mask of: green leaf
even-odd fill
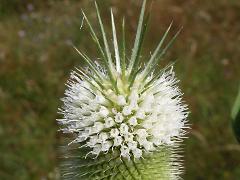
[[[150,17],[150,12],[149,12],[146,17],[143,24],[143,29],[141,33],[139,44],[139,47],[137,51],[136,59],[133,64],[133,68],[130,73],[128,81],[129,80],[131,82],[128,88],[130,89],[134,82],[136,77],[137,77],[137,76],[142,70],[142,68],[135,68],[137,67],[141,67],[140,62],[140,55],[141,49],[143,42],[145,33],[147,30],[148,24]]]
[[[96,66],[87,55],[83,53],[74,46],[72,47],[79,53],[77,54],[81,54],[80,55],[89,66],[92,71],[93,69],[93,71],[101,81],[102,79],[101,71],[100,73]]]
[[[146,73],[148,73],[150,68],[153,64],[154,60],[156,60],[156,58],[159,53],[161,46],[162,48],[163,43],[166,38],[168,34],[170,29],[171,29],[172,23],[171,23],[161,39],[158,45],[150,59],[146,66],[145,70],[144,71],[144,75],[145,77]]]
[[[113,40],[115,55],[116,64],[116,68],[117,72],[119,72],[120,74],[121,71],[120,58],[118,44],[117,38],[115,25],[113,13],[111,8],[111,14],[112,28]]]
[[[141,47],[141,37],[143,29],[142,29],[143,27],[144,15],[146,3],[146,0],[144,0],[142,6],[140,15],[138,24],[136,36],[134,44],[133,50],[130,61],[129,68],[130,72],[132,71],[133,65],[134,65],[137,58],[137,53],[138,55],[139,50]]]
[[[233,106],[231,115],[232,119],[232,124],[235,135],[239,143],[240,143],[240,88],[239,86],[239,91],[235,101],[234,106]]]
[[[97,36],[90,22],[84,12],[82,10],[82,13],[89,27],[91,34],[92,37],[95,43],[97,44],[98,48],[100,51],[103,58],[103,61],[108,73],[111,83],[114,84],[115,81],[114,80],[113,75],[112,68],[109,63],[108,60],[108,58],[105,53],[102,47],[101,46],[101,45]],[[101,19],[100,15],[98,14],[100,19]],[[115,88],[116,90],[116,87]]]
[[[82,13],[84,17],[84,18],[86,21],[88,25],[90,30],[91,36],[96,44],[97,44],[99,50],[101,54],[105,65],[109,72],[111,70],[108,68],[108,64],[107,59],[102,47],[101,46],[101,45],[97,36],[92,26],[85,13],[82,11]]]
[[[133,66],[134,68],[131,70],[129,79],[131,80],[129,81],[135,80],[133,76],[136,72],[137,71],[135,67],[137,67],[139,66],[140,59],[140,55],[141,51],[144,38],[145,34],[147,30],[148,24],[150,17],[150,12],[149,12],[144,20],[143,29],[141,34],[139,43],[139,47],[137,51],[136,59],[133,64]]]
[[[121,49],[122,47],[121,54],[121,65],[122,75],[124,79],[125,77],[126,61],[126,51],[125,38],[126,40],[125,33],[125,20],[123,17],[122,24],[122,45]]]
[[[107,56],[108,62],[111,70],[113,70],[114,67],[113,66],[111,55],[111,54],[107,40],[106,34],[104,28],[100,14],[98,6],[95,0],[95,5],[98,19],[102,35],[105,48],[105,52]]]
[[[146,68],[146,71],[143,77],[144,78],[146,77],[154,70],[155,66],[158,62],[158,60],[159,60],[164,56],[167,51],[171,46],[177,37],[180,33],[182,29],[181,27],[177,32],[171,39],[167,44],[163,50],[161,51],[159,51],[159,50],[161,46],[161,42],[160,41],[159,45],[160,46],[158,50],[158,46],[156,50],[158,52],[156,56],[153,58],[152,62],[149,62],[150,68],[149,66],[147,70]],[[165,33],[161,41],[163,40],[164,42],[165,37],[168,33],[168,32],[171,27],[171,24],[168,29]]]
[[[110,70],[109,77],[111,81],[111,82],[115,89],[118,95],[119,91],[118,88],[115,82],[116,82],[116,78],[115,80],[113,74],[115,72],[115,68],[114,68],[111,56],[111,54],[108,43],[106,35],[102,21],[99,10],[98,6],[95,0],[95,5],[97,13],[97,15],[99,23],[101,30],[102,35],[105,48],[105,52],[107,57],[108,63],[108,65],[107,65]]]

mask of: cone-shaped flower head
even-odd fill
[[[144,14],[146,1],[144,1],[141,12],[135,41],[131,56],[128,65],[125,61],[124,20],[123,23],[123,35],[120,49],[118,44],[113,14],[111,10],[111,19],[113,35],[113,41],[114,55],[110,50],[98,8],[96,3],[96,8],[104,46],[100,42],[93,29],[86,15],[83,13],[85,20],[89,27],[91,34],[101,54],[102,66],[94,62],[85,54],[75,48],[88,65],[89,69],[78,69],[71,73],[71,77],[68,83],[68,88],[65,93],[66,97],[62,99],[64,104],[60,111],[65,117],[58,121],[64,125],[63,132],[72,133],[77,136],[70,144],[74,143],[85,149],[85,158],[90,159],[96,158],[97,159],[108,154],[113,154],[123,162],[136,161],[152,155],[161,151],[167,152],[163,147],[167,147],[170,152],[169,158],[169,162],[167,166],[171,172],[164,178],[169,179],[177,179],[178,175],[182,171],[170,163],[172,159],[174,162],[175,153],[170,151],[178,146],[178,143],[185,134],[187,112],[186,107],[181,100],[182,94],[177,85],[178,80],[175,78],[175,74],[171,65],[166,67],[160,71],[153,72],[155,67],[175,38],[178,33],[170,41],[167,46],[162,48],[165,39],[170,29],[170,25],[151,57],[144,66],[140,66],[140,52],[148,18],[144,19]]]

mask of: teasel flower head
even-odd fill
[[[148,179],[152,178],[159,179],[179,179],[182,172],[182,166],[179,159],[180,144],[186,133],[185,129],[188,128],[186,117],[188,116],[187,107],[182,101],[182,93],[177,85],[178,81],[175,76],[172,65],[168,65],[159,71],[154,70],[156,66],[176,37],[179,32],[163,47],[164,42],[172,25],[167,29],[153,53],[143,66],[141,63],[141,50],[144,34],[146,30],[149,15],[144,16],[146,3],[146,0],[144,0],[142,6],[132,54],[127,64],[125,49],[125,24],[124,19],[122,25],[122,39],[121,46],[118,42],[113,13],[111,10],[111,18],[113,46],[114,52],[111,52],[97,4],[95,3],[97,15],[102,36],[103,42],[100,41],[88,19],[83,11],[83,15],[93,39],[96,44],[101,56],[101,62],[95,62],[87,55],[74,47],[87,64],[87,68],[77,68],[72,73],[65,92],[65,96],[62,100],[64,104],[58,111],[63,114],[63,118],[57,121],[63,125],[62,132],[74,134],[74,138],[69,144],[69,146],[75,146],[77,151],[73,158],[66,156],[73,161],[64,164],[63,177],[72,179],[74,176],[77,179],[102,179],[106,178],[119,179]]]

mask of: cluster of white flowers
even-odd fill
[[[101,31],[103,43],[102,44],[96,34],[86,15],[82,13],[88,25],[92,37],[100,52],[102,65],[93,62],[90,57],[75,48],[88,65],[87,69],[80,68],[76,72],[72,72],[70,80],[67,84],[68,88],[65,93],[66,97],[62,99],[64,104],[60,111],[64,117],[58,120],[64,127],[61,131],[69,133],[76,134],[77,137],[70,143],[78,143],[80,147],[85,147],[89,150],[85,156],[97,157],[102,154],[112,151],[119,153],[119,156],[128,159],[132,158],[137,159],[144,157],[144,154],[156,151],[162,146],[176,147],[178,142],[185,134],[185,129],[187,127],[187,106],[183,103],[181,98],[182,94],[177,85],[178,81],[175,77],[172,66],[156,72],[155,67],[177,36],[179,32],[174,36],[164,48],[162,47],[171,27],[171,24],[164,34],[161,40],[147,62],[145,66],[141,66],[141,58],[140,52],[146,24],[144,16],[146,0],[143,0],[135,41],[131,56],[126,64],[125,37],[124,29],[125,25],[123,20],[123,40],[121,52],[119,50],[113,14],[111,10],[111,17],[113,36],[114,59],[110,49],[97,4],[95,3],[97,15]],[[174,163],[169,162],[171,167]]]
[[[186,109],[186,105],[182,104],[180,95],[182,95],[179,89],[176,85],[178,81],[175,77],[172,68],[166,71],[146,89],[145,86],[152,78],[150,75],[144,82],[140,73],[130,89],[126,91],[129,84],[127,83],[118,87],[121,93],[117,94],[111,88],[105,89],[101,92],[88,82],[80,78],[79,73],[73,72],[71,77],[72,81],[68,83],[68,88],[65,93],[66,97],[63,99],[64,105],[61,111],[64,115],[63,119],[59,120],[65,127],[64,132],[77,133],[77,138],[71,143],[84,143],[84,145],[92,149],[89,153],[97,156],[101,153],[105,153],[116,150],[120,152],[120,156],[124,157],[128,159],[132,156],[137,159],[143,156],[143,153],[151,152],[161,145],[170,145],[174,143],[174,138],[179,137],[186,125],[186,120],[187,114]]]

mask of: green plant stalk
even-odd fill
[[[240,89],[239,87],[239,91],[234,104],[233,106],[231,115],[232,119],[232,124],[233,130],[238,141],[240,144]]]

